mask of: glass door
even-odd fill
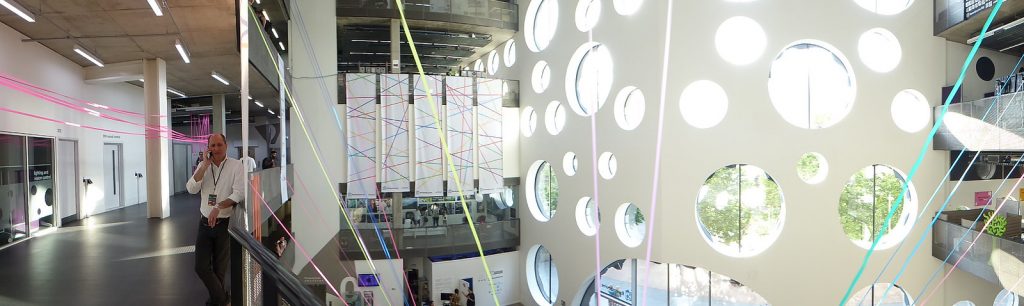
[[[26,223],[27,213],[26,181],[25,148],[25,137],[12,135],[0,134],[0,246],[26,237],[28,233]]]
[[[28,208],[30,231],[34,232],[39,229],[53,227],[55,223],[54,218],[55,197],[56,193],[53,175],[54,171],[54,140],[50,138],[28,137],[28,165],[29,187],[28,196],[29,200]]]

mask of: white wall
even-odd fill
[[[355,269],[357,274],[377,274],[379,282],[379,286],[375,287],[362,287],[358,286],[358,279],[356,279],[356,290],[361,294],[366,291],[373,291],[373,306],[398,305],[404,305],[404,298],[407,293],[407,290],[404,284],[404,276],[403,261],[400,259],[392,260],[373,260],[373,267],[371,267],[368,261],[362,260],[355,261]],[[338,290],[342,291],[345,285],[341,285]],[[383,297],[387,294],[387,300]],[[374,267],[377,273],[374,273]]]
[[[250,122],[249,135],[249,146],[256,146],[255,155],[253,157],[257,164],[257,170],[261,170],[261,163],[263,159],[268,156],[269,151],[267,141]],[[241,124],[229,124],[226,129],[229,140],[228,147],[228,156],[238,159],[242,157],[237,154],[236,147],[242,147]]]
[[[674,1],[661,164],[657,216],[650,216],[656,130],[668,1],[645,1],[634,16],[619,16],[607,0],[592,37],[609,48],[616,64],[611,96],[627,85],[639,86],[647,98],[647,110],[638,129],[623,132],[614,122],[611,98],[596,115],[597,153],[609,151],[617,155],[618,173],[613,180],[597,180],[601,210],[612,211],[622,203],[633,202],[656,222],[652,260],[697,266],[734,278],[764,296],[772,305],[827,305],[839,302],[867,251],[853,244],[842,231],[838,214],[838,199],[845,182],[857,171],[873,164],[887,164],[909,173],[928,132],[902,133],[891,120],[890,106],[895,94],[904,88],[921,91],[931,105],[939,104],[940,88],[947,83],[947,62],[964,61],[943,40],[932,35],[932,2],[916,0],[908,10],[896,16],[878,16],[847,0],[814,1],[775,0],[738,3],[723,1]],[[700,235],[695,218],[695,199],[704,180],[720,167],[744,162],[765,169],[778,182],[785,196],[786,216],[781,235],[766,251],[752,258],[732,258],[715,251]],[[784,47],[800,39],[818,39],[837,47],[850,62],[857,79],[857,96],[852,111],[836,125],[819,131],[797,128],[783,120],[768,98],[767,78],[771,62]],[[564,205],[550,222],[539,222],[527,214],[522,225],[522,248],[542,244],[551,252],[559,270],[561,289],[556,299],[569,301],[595,271],[595,238],[582,235],[575,224],[572,205]],[[542,119],[537,133],[521,140],[521,174],[536,160],[547,160],[560,170],[562,155],[571,150],[580,156],[580,172],[572,178],[558,172],[561,203],[574,203],[584,196],[594,196],[591,150],[591,120],[569,112],[565,130],[556,137],[544,132]],[[542,94],[522,89],[522,107],[531,106],[541,112],[551,100],[566,101],[564,81],[570,55],[589,37],[574,28],[575,1],[559,1],[559,23],[551,46],[539,53],[530,52],[525,43],[518,43],[517,76],[528,90],[532,65],[543,59],[552,65],[552,85]],[[755,62],[741,67],[726,63],[715,51],[715,31],[726,18],[744,15],[757,20],[767,33],[767,48]],[[725,119],[712,129],[696,129],[681,119],[678,101],[684,86],[704,78],[720,84],[728,93],[729,107]],[[894,71],[880,74],[867,68],[858,55],[857,41],[863,31],[880,26],[893,32],[902,46],[902,61]],[[981,305],[992,303],[998,287],[957,270],[931,301],[940,306],[967,299]],[[943,184],[940,180],[948,162],[948,153],[929,149],[913,181],[921,198]],[[921,291],[932,270],[942,265],[925,250],[910,260],[909,269],[898,283],[914,295]],[[637,248],[627,248],[616,238],[614,226],[600,227],[601,265],[620,258],[645,258],[646,243]],[[829,160],[829,176],[820,184],[810,186],[799,179],[794,168],[802,153],[819,152]],[[868,286],[894,249],[876,251],[855,291]],[[535,305],[524,282],[520,287],[523,304]],[[909,236],[914,242],[925,231],[919,220]],[[891,281],[899,269],[889,267],[882,281]],[[521,25],[531,1],[520,2]],[[899,251],[900,260],[910,253],[909,246]],[[606,215],[605,226],[614,219]]]
[[[8,60],[0,61],[0,72],[40,87],[71,97],[144,114],[143,88],[123,83],[92,85],[83,82],[83,68],[37,43],[21,42],[25,37],[7,26],[0,24],[0,53]],[[137,172],[146,175],[145,160],[137,157],[144,156],[144,137],[91,130],[0,111],[0,131],[77,140],[79,148],[80,183],[82,177],[91,179],[96,183],[81,191],[83,214],[98,211],[103,205],[104,184],[102,151],[104,143],[123,143],[125,190],[125,205],[136,203],[147,196],[143,187],[137,193],[133,175]],[[130,133],[144,133],[143,129],[138,126],[114,122],[75,111],[20,92],[8,87],[0,87],[0,107],[67,122]],[[131,117],[120,117],[133,122],[144,123],[143,118]],[[73,191],[73,189],[58,186],[58,192]]]
[[[431,300],[435,301],[435,305],[441,305],[441,293],[453,293],[455,288],[459,288],[462,303],[459,305],[465,305],[467,291],[463,279],[472,278],[472,284],[476,299],[476,306],[494,306],[494,299],[486,272],[479,257],[431,263]],[[519,251],[486,256],[487,264],[493,277],[494,285],[497,292],[498,301],[503,305],[508,305],[520,302],[521,298],[519,289],[521,281],[522,266],[519,262]]]
[[[995,87],[995,80],[1007,76],[1020,57],[1012,56],[986,49],[980,48],[972,61],[969,65],[962,84],[963,102],[971,101],[983,98],[985,93],[993,92]],[[966,58],[969,53],[972,46],[966,45],[959,43],[946,41],[947,62],[946,71],[946,81],[945,86],[953,86],[957,80]],[[983,56],[990,58],[995,66],[995,75],[991,81],[984,81],[978,77],[976,66],[977,60]],[[936,103],[941,103],[945,101],[940,101]]]

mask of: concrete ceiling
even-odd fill
[[[167,81],[169,86],[191,96],[199,96],[239,92],[238,85],[240,79],[236,24],[236,2],[229,0],[160,0],[164,16],[156,16],[146,0],[14,0],[36,15],[36,22],[29,23],[5,8],[0,8],[0,21],[28,37],[25,43],[38,42],[83,67],[95,66],[72,50],[74,44],[82,45],[106,64],[137,61],[142,59],[163,58],[167,64]],[[252,95],[276,108],[276,93],[267,83],[257,79],[260,75],[250,73]],[[191,55],[191,64],[186,64],[175,49],[175,39],[181,39]],[[224,85],[209,76],[213,70],[227,77],[233,85]],[[140,81],[131,83],[141,85]]]

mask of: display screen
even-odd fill
[[[376,275],[374,274],[360,274],[358,275],[359,285],[361,287],[374,287],[379,286],[378,279]]]

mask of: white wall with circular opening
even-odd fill
[[[890,288],[890,283],[877,283],[862,289],[851,296],[846,305],[850,306],[865,305],[865,303],[873,305],[900,306],[907,306],[914,305],[912,297],[899,285],[894,285]]]
[[[608,180],[612,179],[615,175],[617,171],[617,160],[614,154],[607,152],[603,152],[600,156],[598,160],[598,168],[600,176],[605,179]]]
[[[568,104],[576,113],[582,116],[589,116],[595,113],[605,102],[610,94],[613,77],[613,63],[611,54],[605,45],[593,42],[587,42],[577,49],[569,61],[565,83]]]
[[[598,230],[600,222],[600,213],[597,214],[596,219],[594,214],[596,208],[593,199],[589,197],[582,197],[577,203],[575,216],[577,225],[582,233],[586,236],[592,236],[596,234]]]
[[[521,121],[522,125],[521,124],[522,134],[526,137],[531,137],[536,130],[538,122],[537,115],[532,106],[527,106],[523,108]]]
[[[559,101],[553,101],[548,104],[545,113],[545,127],[549,134],[554,135],[558,135],[562,131],[565,126],[566,120],[566,111]]]
[[[976,306],[973,302],[965,300],[961,301],[959,301],[953,304],[952,306]]]
[[[893,15],[898,14],[910,7],[914,0],[854,0],[859,6],[869,11],[882,15]]]
[[[768,81],[769,97],[774,107],[787,122],[801,128],[812,129],[826,128],[836,124],[848,115],[854,104],[856,93],[856,79],[848,60],[839,50],[824,42],[813,40],[801,40],[788,45],[772,62]]]
[[[680,111],[685,121],[693,127],[704,129],[712,127],[720,123],[726,116],[728,109],[728,97],[724,89],[716,83],[708,80],[698,80],[687,86],[683,91],[680,97]]]
[[[1020,297],[1016,294],[1007,290],[1003,289],[997,295],[993,303],[994,306],[1015,306],[1019,305],[1020,301]]]
[[[557,210],[559,195],[559,189],[557,177],[553,168],[547,161],[540,160],[533,163],[529,169],[526,185],[526,197],[529,208],[534,217],[541,222],[547,222],[554,216]]]
[[[894,98],[891,107],[891,115],[893,120],[897,127],[906,132],[911,133],[916,133],[927,127],[930,122],[932,116],[930,107],[925,97],[918,91],[911,89],[901,90]]]
[[[526,14],[523,28],[524,36],[528,48],[533,52],[540,52],[547,48],[552,40],[556,32],[558,21],[559,9],[557,0],[534,0],[529,3]]]
[[[732,164],[719,169],[709,176],[699,190],[697,199],[696,214],[698,229],[705,240],[713,249],[727,256],[742,258],[756,256],[771,246],[781,234],[785,220],[785,200],[781,189],[772,177],[759,167],[743,164]]]
[[[550,84],[551,78],[551,70],[549,66],[546,61],[540,60],[534,67],[532,71],[532,75],[531,82],[533,89],[536,93],[543,93],[547,89]]]
[[[915,188],[912,183],[908,185],[908,193],[904,195],[902,204],[896,208],[886,233],[879,240],[877,235],[886,223],[885,219],[891,209],[897,204],[896,199],[900,197],[906,177],[902,172],[890,166],[877,164],[862,169],[853,174],[847,182],[840,195],[838,210],[842,228],[847,237],[856,245],[865,249],[869,249],[877,238],[878,243],[875,249],[880,250],[891,248],[903,240],[912,228],[915,221],[918,208]]]
[[[613,6],[616,12],[621,15],[626,16],[631,15],[637,12],[643,4],[644,0],[613,0]]]
[[[796,167],[797,173],[801,180],[809,184],[816,184],[820,183],[826,179],[828,172],[828,162],[822,154],[815,152],[810,152],[802,155]]]
[[[515,63],[517,58],[516,49],[516,43],[514,39],[510,39],[504,44],[503,51],[504,59],[504,63],[506,67],[512,67]]]
[[[724,21],[719,27],[715,35],[715,46],[718,53],[725,61],[735,65],[746,65],[754,62],[762,55],[765,49],[767,42],[766,34],[760,24],[753,19],[743,16],[735,16]]]
[[[487,70],[488,74],[493,75],[497,73],[497,71],[501,64],[498,55],[497,49],[496,49],[489,52],[488,57]]]
[[[615,100],[614,109],[615,120],[619,127],[625,130],[632,130],[639,126],[643,118],[645,111],[645,97],[641,90],[633,86],[627,86],[618,93]]]
[[[482,58],[476,60],[473,65],[473,70],[483,72],[485,68],[484,65],[483,59]]]
[[[600,0],[579,0],[577,6],[575,16],[575,23],[578,30],[582,32],[589,32],[597,25],[602,11],[602,4]]]
[[[874,28],[867,31],[860,36],[858,43],[858,52],[861,59],[868,68],[879,73],[885,73],[891,71],[897,67],[901,60],[902,54],[902,50],[899,41],[892,32],[882,28]]]
[[[577,173],[578,167],[578,159],[577,155],[573,152],[567,152],[563,157],[562,161],[563,169],[567,176],[573,176]]]
[[[626,203],[619,206],[615,214],[615,223],[616,233],[621,242],[627,247],[634,248],[642,244],[646,234],[646,221],[645,217],[638,207],[630,203]]]
[[[559,277],[557,268],[552,256],[548,250],[539,244],[531,247],[527,254],[525,268],[528,289],[535,303],[541,306],[552,306],[558,297],[559,283]]]

